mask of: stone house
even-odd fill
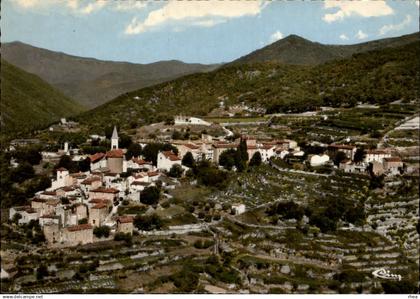
[[[124,164],[124,152],[120,149],[114,149],[106,153],[107,165],[107,167],[111,173],[114,173],[118,174],[123,172]]]
[[[93,176],[83,180],[80,184],[80,186],[84,193],[88,194],[91,190],[96,189],[102,186],[102,181],[100,177],[98,176]]]
[[[106,204],[104,203],[98,203],[91,207],[89,211],[89,223],[94,226],[101,226],[108,214],[108,208]]]
[[[113,188],[98,187],[100,188],[90,190],[89,195],[89,199],[103,199],[110,200],[111,202],[115,201],[113,200],[119,197],[120,190]]]
[[[61,217],[56,215],[44,215],[39,218],[39,224],[42,228],[43,227],[46,225],[53,224],[60,225],[61,221]]]
[[[94,171],[103,168],[107,167],[107,162],[105,158],[105,153],[96,153],[93,155],[89,156],[91,163],[90,162],[90,167],[91,171]]]
[[[133,217],[129,216],[120,216],[122,217],[118,217],[116,222],[117,224],[116,232],[119,233],[127,233],[131,235],[132,235],[133,231]]]
[[[403,163],[400,157],[386,157],[383,159],[383,163],[384,169],[388,174],[392,175],[396,175],[400,174],[400,169],[404,168],[403,167]]]
[[[85,244],[92,243],[93,241],[93,227],[89,224],[80,224],[82,225],[78,225],[67,227],[62,231],[62,241],[67,244],[71,246],[77,245],[80,244]]]
[[[20,207],[13,207],[9,209],[9,219],[12,221],[16,214],[18,214],[22,217],[17,221],[19,225],[28,223],[32,220],[36,221],[39,217],[39,215],[37,211],[29,206],[22,206]]]
[[[43,226],[43,232],[46,239],[49,244],[57,243],[62,241],[62,232],[58,223],[51,222],[49,223],[45,223]]]

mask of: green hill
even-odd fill
[[[288,36],[267,46],[250,53],[232,62],[231,64],[237,64],[261,62],[266,62],[270,61],[290,64],[307,65],[313,65],[327,62],[333,60],[347,58],[354,54],[391,47],[396,47],[405,45],[420,40],[420,35],[417,31],[416,33],[393,38],[388,38],[351,45],[327,45],[311,41],[295,35]]]
[[[44,81],[35,75],[26,72],[10,64],[2,59],[1,62],[1,100],[0,105],[1,111],[0,122],[2,134],[17,130],[21,131],[33,129],[47,125],[52,122],[58,120],[60,117],[73,115],[84,111],[83,107],[67,98]]]
[[[218,106],[220,97],[224,97],[227,105],[244,102],[253,107],[266,108],[268,113],[283,112],[299,112],[325,105],[353,105],[358,101],[376,103],[386,103],[399,99],[416,99],[419,74],[420,59],[418,55],[420,48],[420,41],[403,46],[356,54],[349,58],[314,66],[306,66],[288,65],[272,62],[226,66],[213,72],[190,75],[165,83],[124,94],[115,99],[80,116],[80,120],[93,128],[100,130],[110,123],[118,124],[122,127],[134,127],[139,125],[163,120],[179,113],[193,115],[205,115]]]
[[[218,65],[189,64],[174,60],[168,61],[160,61],[148,64],[139,64],[124,62],[106,61],[90,58],[79,57],[36,47],[19,42],[2,43],[2,57],[12,64],[41,78],[68,97],[86,107],[91,108],[101,105],[123,93],[174,79],[189,74],[214,70]]]

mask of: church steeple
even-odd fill
[[[111,150],[116,149],[120,148],[118,146],[118,139],[119,139],[116,126],[114,126],[114,127],[111,139]]]

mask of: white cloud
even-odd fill
[[[118,0],[120,1],[116,1],[116,3],[114,9],[118,11],[124,11],[137,10],[135,9],[140,10],[146,7],[147,5],[147,1],[145,0]]]
[[[346,34],[342,34],[338,37],[342,40],[348,40],[349,39]]]
[[[16,4],[23,9],[42,9],[54,7],[63,7],[69,9],[72,13],[88,15],[103,8],[108,4],[111,4],[112,2],[105,0],[83,1],[85,0],[16,0]]]
[[[324,0],[324,9],[338,9],[338,11],[332,13],[328,13],[324,15],[323,20],[328,23],[335,22],[354,15],[364,17],[374,17],[385,16],[393,14],[393,10],[385,1],[381,0],[371,1],[373,0],[358,0],[354,1],[344,0],[339,1],[333,0]]]
[[[283,34],[279,31],[277,31],[273,33],[270,37],[270,43],[272,43],[279,40],[283,38]]]
[[[231,18],[236,18],[244,16],[253,16],[258,15],[269,2],[257,1],[228,1],[211,0],[207,1],[168,1],[164,6],[149,13],[145,20],[141,21],[134,17],[125,29],[125,33],[129,35],[142,33],[153,28],[157,27],[169,22],[188,22],[189,25],[202,26],[204,25],[208,27],[225,21]],[[216,20],[212,22],[209,20]]]
[[[396,24],[391,24],[382,26],[379,31],[379,35],[384,35],[392,31],[400,31],[410,24],[412,20],[412,18],[410,15],[406,15],[405,19],[400,23]]]
[[[364,32],[361,30],[360,30],[356,33],[355,37],[360,40],[365,39],[369,36]]]

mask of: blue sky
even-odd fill
[[[233,1],[227,0],[189,1],[81,0],[1,0],[1,42],[8,42],[18,40],[36,46],[79,56],[96,58],[106,60],[127,61],[141,63],[175,59],[187,62],[214,63],[230,61],[291,34],[296,34],[314,41],[330,44],[352,44],[382,38],[397,36],[418,31],[419,25],[419,2],[414,0],[401,0],[383,1],[379,0],[333,1]]]

